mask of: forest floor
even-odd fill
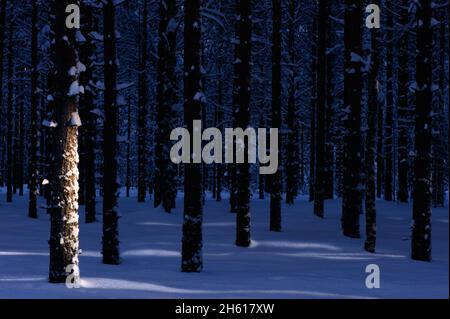
[[[410,260],[410,244],[411,205],[402,205],[378,201],[378,238],[376,255],[367,253],[363,250],[364,239],[349,239],[342,236],[340,230],[340,201],[327,201],[325,219],[321,220],[312,215],[312,205],[303,198],[298,200],[294,206],[283,206],[283,233],[268,232],[269,201],[253,199],[251,207],[253,244],[250,248],[239,248],[234,245],[235,227],[235,215],[228,212],[228,201],[217,202],[207,199],[204,211],[204,271],[200,273],[180,273],[180,262],[182,199],[178,199],[178,208],[170,215],[152,207],[152,203],[136,204],[136,198],[122,198],[120,202],[120,232],[122,264],[118,266],[101,264],[101,223],[88,224],[80,223],[80,239],[82,251],[80,258],[81,289],[68,289],[64,284],[56,285],[47,283],[49,222],[48,215],[42,209],[38,220],[27,219],[27,197],[15,197],[15,203],[5,204],[4,191],[0,191],[0,298],[449,298],[449,221],[448,208],[433,209],[433,261],[429,263]],[[376,264],[380,267],[381,287],[377,289],[367,289],[365,284],[367,264]],[[80,221],[85,221],[82,207]],[[364,233],[363,215],[360,227]]]

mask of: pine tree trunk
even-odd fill
[[[408,45],[409,22],[408,15],[408,0],[403,0],[402,2],[403,8],[400,15],[402,17],[401,22],[403,33],[400,39],[399,46],[400,52],[398,58],[398,99],[397,103],[398,129],[398,144],[397,149],[398,153],[397,157],[398,165],[397,175],[398,185],[397,197],[399,202],[403,203],[407,203],[409,198],[408,185],[408,173],[409,169],[408,160],[408,131],[409,119],[408,90],[409,92],[408,58],[409,54]]]
[[[388,1],[387,4],[387,23],[386,27],[387,33],[387,38],[386,75],[387,79],[386,80],[386,109],[384,149],[385,160],[384,183],[384,196],[386,201],[393,201],[393,125],[393,111],[394,105],[393,84],[394,80],[393,67],[394,62],[393,55],[393,27],[394,29],[393,23],[392,2]]]
[[[0,60],[0,76],[0,87],[3,87],[3,69],[4,47],[6,16],[6,4],[7,0],[0,0]],[[5,150],[3,130],[3,90],[0,90],[0,148],[1,152],[0,165],[0,187],[4,186],[4,153]]]
[[[366,136],[365,163],[366,184],[365,193],[365,206],[366,228],[365,250],[374,254],[376,243],[376,192],[375,171],[376,149],[377,149],[376,138],[377,127],[378,123],[377,118],[380,106],[379,99],[379,56],[378,52],[380,48],[379,43],[379,29],[371,29],[371,63],[369,76],[368,99],[368,109],[367,122],[368,128]]]
[[[131,128],[131,103],[130,99],[128,99],[127,106],[127,142],[126,173],[126,197],[128,198],[130,197],[131,181]]]
[[[325,124],[326,120],[326,94],[327,90],[326,83],[327,58],[326,54],[327,32],[327,19],[322,17],[328,17],[328,8],[326,0],[319,0],[319,16],[318,35],[317,58],[317,105],[316,117],[317,121],[316,126],[316,149],[315,182],[314,191],[315,189],[314,202],[314,214],[320,218],[324,218],[325,179],[325,162],[326,140],[325,132],[326,132]]]
[[[159,41],[158,48],[158,71],[157,94],[157,127],[155,141],[156,168],[155,173],[155,199],[154,204],[157,208],[161,203],[165,211],[170,213],[175,206],[175,200],[177,192],[176,187],[176,166],[166,159],[170,157],[170,134],[173,127],[172,119],[174,114],[173,106],[178,102],[176,89],[177,85],[177,80],[175,75],[176,61],[176,40],[177,26],[175,18],[177,14],[177,4],[175,0],[161,0],[160,7]]]
[[[201,81],[201,18],[200,12],[201,0],[190,0],[185,2],[184,7],[185,14],[184,19],[184,112],[185,124],[191,136],[191,145],[193,145],[193,120],[202,120],[202,104],[200,100],[194,98],[198,92],[202,92]],[[184,212],[182,246],[182,261],[181,270],[184,272],[200,272],[203,268],[202,245],[203,247],[202,232],[203,211],[202,190],[202,163],[185,164],[184,171]],[[193,158],[192,152],[190,157],[192,162]]]
[[[237,74],[237,88],[235,120],[236,126],[245,130],[250,124],[250,99],[251,77],[251,59],[252,7],[250,2],[240,0],[238,6],[239,10],[237,14],[240,17],[237,32],[237,37],[240,41],[236,46],[236,53],[237,59],[235,63]],[[236,245],[242,247],[249,247],[251,243],[250,220],[251,220],[250,207],[250,166],[248,162],[248,155],[246,151],[244,163],[235,164],[235,180],[238,181],[236,193]],[[248,150],[248,139],[245,143],[245,150]],[[237,149],[237,141],[233,146]]]
[[[6,184],[7,188],[7,195],[6,202],[12,202],[13,198],[13,140],[13,94],[14,60],[13,61],[14,49],[13,36],[15,32],[14,28],[15,24],[13,17],[13,11],[9,15],[9,26],[8,47],[7,70],[7,88],[8,92],[7,97],[7,164],[6,162],[7,168]],[[14,3],[11,0],[11,9]]]
[[[362,206],[361,185],[362,164],[361,159],[361,108],[362,86],[362,69],[363,65],[362,48],[362,14],[363,10],[361,1],[356,0],[345,0],[345,32],[344,36],[345,46],[344,104],[345,110],[345,127],[347,131],[345,136],[344,147],[344,168],[342,218],[341,218],[343,234],[348,237],[355,238],[360,238],[359,221]]]
[[[31,88],[30,107],[29,158],[29,199],[28,216],[31,218],[38,218],[37,209],[38,181],[38,128],[37,124],[39,116],[38,112],[38,78],[39,74],[37,69],[38,65],[38,26],[38,1],[33,1],[32,5],[31,38]]]
[[[432,63],[433,35],[431,23],[432,19],[432,11],[431,3],[426,0],[420,0],[416,8],[416,21],[419,21],[416,33],[417,39],[416,72],[416,88],[415,93],[416,97],[415,120],[415,149],[414,172],[413,213],[412,238],[412,259],[426,261],[431,261],[431,215],[432,193],[431,189],[432,155],[432,76],[433,68]]]
[[[311,101],[310,124],[310,149],[309,178],[309,200],[310,202],[314,201],[315,189],[314,191],[315,181],[316,150],[316,119],[317,97],[317,57],[315,53],[317,49],[317,36],[318,20],[315,13],[313,18],[312,41],[313,39],[312,49],[314,53],[311,54],[312,58],[311,63],[312,87],[311,92]]]
[[[281,129],[282,122],[281,105],[281,93],[282,89],[281,78],[281,48],[282,44],[281,31],[282,11],[281,4],[281,0],[272,0],[273,9],[273,13],[272,62],[272,120],[271,127]],[[282,197],[281,193],[282,189],[281,178],[281,165],[279,165],[279,169],[270,177],[271,183],[270,210],[270,230],[278,232],[281,231],[281,203]],[[281,151],[278,149],[278,155],[280,161],[281,159]],[[281,140],[279,137],[278,146],[281,147]]]
[[[67,29],[65,25],[66,15],[65,11],[68,1],[58,1],[55,3],[56,17],[55,24],[53,29],[55,33],[55,67],[56,75],[54,83],[54,96],[55,105],[53,116],[54,120],[57,125],[53,130],[52,155],[53,155],[51,181],[52,185],[51,204],[50,210],[51,214],[50,253],[50,262],[49,281],[53,283],[65,282],[66,278],[70,271],[67,267],[72,266],[74,271],[78,274],[78,253],[79,247],[78,234],[79,230],[78,225],[78,128],[80,124],[78,113],[78,92],[72,91],[74,83],[78,83],[78,79],[80,70],[75,35],[75,29]],[[73,68],[77,72],[72,72]]]
[[[18,143],[17,141],[18,146],[17,151],[18,149],[17,174],[17,183],[19,192],[19,196],[24,196],[24,107],[25,101],[23,95],[20,100],[19,111],[18,118],[19,116],[18,125]],[[23,85],[21,85],[21,92],[23,92]]]
[[[138,202],[145,202],[147,182],[147,155],[147,110],[148,106],[147,89],[147,42],[148,34],[147,30],[148,20],[148,0],[145,0],[143,4],[142,33],[140,36],[140,47],[139,66],[138,70],[139,74],[138,79],[138,123]]]
[[[289,5],[289,21],[288,46],[290,65],[291,70],[289,75],[288,94],[288,115],[287,122],[289,131],[287,149],[286,179],[287,183],[286,198],[286,203],[290,205],[294,204],[295,199],[298,195],[299,161],[298,118],[297,114],[298,112],[296,105],[296,79],[297,75],[296,68],[295,31],[295,24],[297,5],[296,0],[290,0]]]
[[[83,13],[83,31],[86,35],[86,41],[81,45],[80,53],[83,61],[86,61],[87,66],[86,71],[81,75],[82,82],[86,87],[85,93],[82,97],[82,102],[84,106],[84,123],[83,127],[84,139],[84,181],[85,211],[85,223],[92,223],[96,221],[96,190],[95,167],[96,115],[91,112],[95,109],[96,99],[96,89],[88,83],[96,83],[96,78],[94,68],[96,61],[96,48],[95,39],[90,36],[91,32],[96,31],[98,25],[96,13],[94,12],[95,8],[91,5],[85,4],[81,9]]]
[[[110,264],[120,264],[119,247],[118,222],[119,220],[117,203],[119,190],[117,168],[118,170],[117,155],[118,113],[117,100],[117,70],[115,12],[115,5],[113,0],[106,0],[103,6],[104,27],[104,77],[105,81],[104,104],[104,113],[105,117],[104,121],[103,162],[103,235],[102,244],[103,263]]]

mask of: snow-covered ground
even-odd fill
[[[80,222],[80,236],[82,252],[79,263],[83,286],[78,289],[68,289],[63,285],[47,284],[49,218],[41,209],[38,221],[26,218],[27,198],[15,197],[14,204],[6,204],[1,191],[0,208],[0,298],[449,298],[449,222],[448,209],[433,209],[433,261],[429,263],[413,261],[409,258],[410,242],[411,206],[378,202],[378,231],[377,254],[364,253],[362,240],[344,238],[340,231],[340,202],[331,200],[326,203],[326,220],[320,220],[313,216],[311,204],[302,198],[292,207],[283,206],[283,233],[268,232],[268,200],[252,200],[252,236],[254,240],[251,248],[239,248],[234,245],[235,215],[228,213],[228,202],[217,203],[211,200],[206,201],[204,224],[204,269],[203,273],[180,273],[180,249],[182,210],[181,198],[175,212],[170,215],[152,207],[151,203],[137,204],[135,198],[121,199],[120,239],[123,262],[118,266],[101,264],[101,223],[87,225]],[[377,264],[381,271],[381,289],[367,289],[365,285],[365,269],[368,264]],[[81,207],[81,222],[85,218]]]

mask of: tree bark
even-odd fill
[[[147,30],[148,22],[148,0],[144,0],[143,6],[142,27],[142,32],[140,35],[140,47],[139,66],[138,70],[139,74],[138,79],[138,152],[138,202],[145,202],[147,183],[147,169],[148,171],[147,162],[147,117],[148,109],[147,86],[147,44],[148,34]]]
[[[361,159],[361,109],[362,87],[362,69],[363,65],[362,48],[362,14],[363,10],[361,1],[356,0],[345,0],[345,29],[344,33],[345,51],[344,97],[346,135],[344,139],[344,168],[342,218],[341,218],[343,234],[348,237],[355,238],[360,238],[359,221],[362,206],[361,183],[362,164]]]
[[[104,29],[104,76],[105,82],[104,103],[104,113],[105,117],[104,121],[103,162],[103,232],[102,245],[103,263],[116,265],[120,263],[119,248],[118,219],[119,219],[117,203],[119,194],[117,152],[118,115],[117,98],[117,66],[116,43],[115,12],[115,5],[113,0],[106,0],[103,5]]]
[[[378,52],[380,48],[379,43],[379,29],[371,29],[371,63],[369,76],[368,99],[368,109],[367,122],[368,128],[366,136],[366,153],[365,164],[366,177],[365,200],[366,234],[365,244],[364,247],[366,251],[374,253],[376,244],[376,192],[375,171],[376,149],[377,149],[376,138],[377,127],[378,123],[377,118],[380,106],[379,99],[379,56]]]
[[[327,91],[326,79],[327,63],[326,49],[327,37],[327,28],[328,6],[326,0],[319,0],[319,17],[318,34],[317,57],[317,101],[316,122],[316,153],[315,178],[315,184],[314,188],[315,192],[314,199],[314,214],[320,218],[324,218],[325,179],[325,173],[326,129],[325,125],[326,119],[326,105],[327,101],[326,97]]]
[[[408,183],[408,170],[409,172],[408,157],[409,105],[408,104],[409,79],[408,58],[409,54],[408,45],[409,24],[408,13],[408,0],[402,0],[402,9],[400,14],[401,18],[401,24],[403,33],[399,41],[399,48],[400,52],[398,58],[398,100],[397,105],[398,125],[397,165],[398,167],[397,172],[398,188],[397,195],[398,201],[402,203],[407,203],[409,198]]]
[[[416,67],[416,87],[415,94],[416,98],[415,117],[415,149],[414,172],[413,213],[412,236],[412,259],[424,261],[431,261],[431,215],[432,193],[431,186],[432,180],[431,176],[432,168],[432,88],[432,76],[433,68],[432,64],[433,36],[431,23],[432,19],[432,9],[430,1],[424,0],[420,0],[416,6],[416,21],[419,21],[416,32],[417,42]]]
[[[175,75],[176,61],[176,39],[177,25],[176,21],[177,9],[177,4],[175,0],[161,0],[160,9],[159,41],[158,46],[158,71],[157,94],[157,123],[155,153],[156,157],[155,184],[155,199],[154,204],[157,208],[161,203],[164,210],[170,213],[175,206],[175,200],[177,192],[176,187],[176,168],[173,163],[166,161],[170,156],[170,134],[173,127],[174,105],[178,102],[177,93],[177,80]]]
[[[56,17],[54,26],[55,38],[55,69],[54,94],[55,107],[53,113],[56,126],[53,130],[52,154],[51,197],[50,218],[51,222],[50,245],[50,258],[49,281],[53,283],[65,282],[70,271],[67,267],[72,265],[75,272],[75,281],[77,278],[79,241],[78,236],[79,231],[78,224],[78,128],[80,124],[78,114],[78,92],[72,89],[77,85],[80,71],[75,33],[75,29],[67,29],[65,25],[66,14],[65,10],[70,1],[56,1],[55,6]]]
[[[185,26],[184,33],[184,114],[185,124],[191,136],[191,145],[193,145],[193,120],[202,120],[202,104],[200,100],[195,98],[198,92],[202,92],[201,69],[201,17],[200,12],[201,0],[187,0],[184,5],[184,24]],[[203,208],[202,167],[202,163],[191,163],[184,166],[184,212],[182,246],[182,261],[181,270],[184,272],[201,272],[203,268],[203,262],[202,249],[203,245],[202,234]],[[193,160],[192,151],[189,159]]]
[[[281,129],[282,122],[281,105],[281,93],[282,89],[281,78],[281,55],[282,37],[281,39],[282,15],[281,0],[272,0],[273,10],[273,16],[272,57],[272,120],[271,127]],[[281,203],[282,197],[281,193],[282,189],[281,178],[281,165],[279,165],[279,169],[270,178],[271,182],[270,211],[270,230],[278,232],[281,231]],[[279,136],[278,144],[280,149],[282,145],[280,136]],[[279,160],[281,160],[281,151],[277,149]]]

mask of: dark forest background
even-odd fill
[[[85,207],[79,222],[103,221],[103,261],[112,264],[120,263],[117,202],[119,196],[137,196],[136,200],[172,212],[177,194],[184,193],[183,271],[200,271],[202,267],[202,243],[201,226],[205,194],[210,193],[215,200],[225,202],[236,216],[236,245],[250,246],[251,198],[270,198],[270,231],[282,231],[282,203],[301,206],[300,195],[314,202],[314,214],[325,219],[324,200],[342,198],[342,229],[345,236],[356,238],[366,234],[365,250],[376,252],[376,199],[403,203],[412,202],[412,259],[431,261],[431,209],[446,205],[448,186],[449,106],[448,81],[449,6],[447,1],[408,0],[388,1],[257,0],[192,0],[62,1],[0,0],[0,184],[7,194],[0,201],[12,202],[19,196],[29,196],[29,217],[36,218],[48,211],[52,223],[50,239],[51,263],[50,280],[63,281],[66,264],[76,263],[78,223],[71,218],[78,213],[78,204]],[[192,129],[192,119],[201,119],[204,127],[278,127],[280,131],[280,167],[275,175],[259,175],[257,164],[173,165],[169,159],[171,129],[182,126]],[[369,29],[365,27],[366,6],[373,3],[381,7],[381,29]],[[75,2],[81,7],[81,29],[67,29],[65,7]],[[95,204],[102,201],[102,212]]]

